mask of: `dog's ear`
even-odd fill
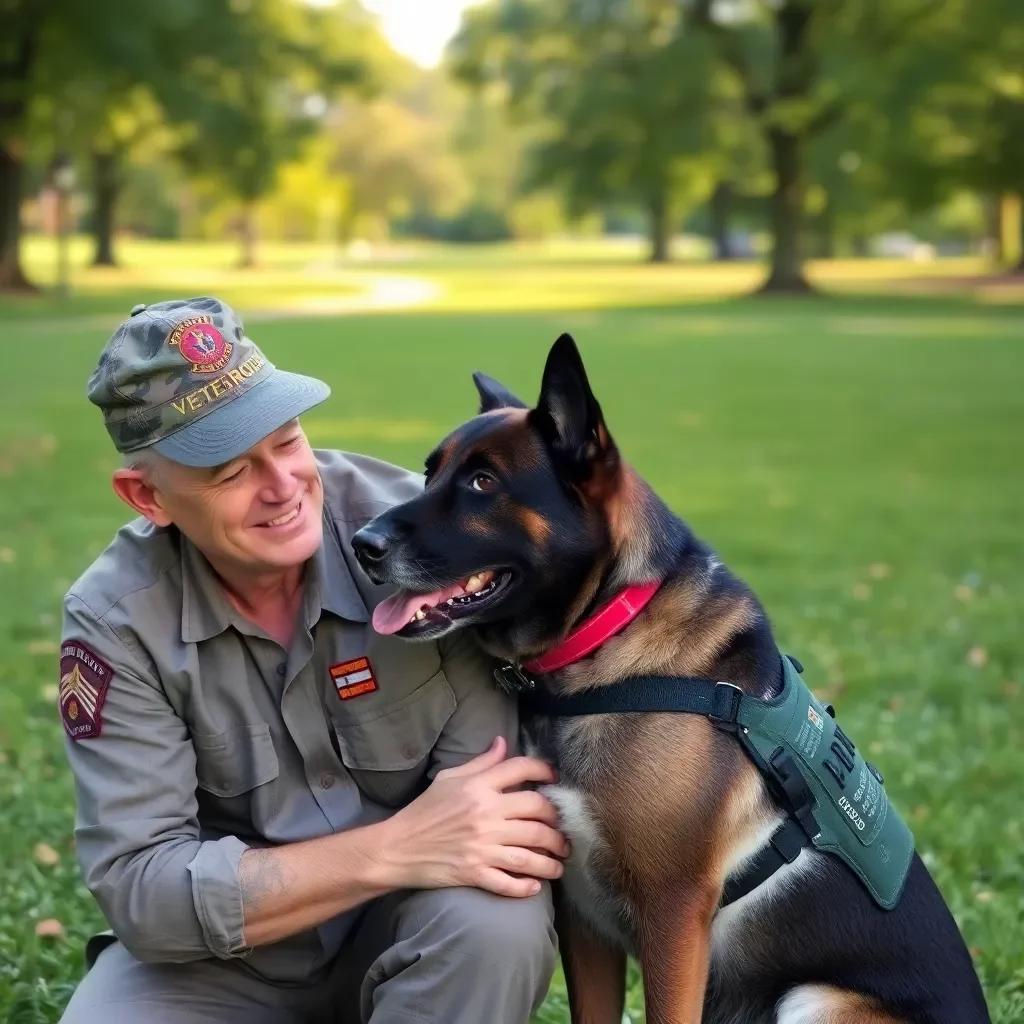
[[[557,339],[549,353],[544,371],[541,392],[537,407],[531,414],[533,421],[546,441],[560,468],[571,480],[595,497],[613,481],[619,467],[618,450],[606,427],[600,406],[591,389],[579,351],[572,337],[566,333]]]
[[[473,374],[473,380],[480,397],[480,412],[484,413],[501,408],[527,408],[524,403],[497,381],[476,370]]]

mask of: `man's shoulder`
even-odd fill
[[[316,450],[315,454],[323,483],[325,507],[335,521],[360,525],[386,510],[413,498],[423,490],[423,475],[384,461],[366,455],[332,450]]]
[[[65,598],[65,606],[76,600],[101,619],[116,605],[133,595],[139,595],[167,585],[169,575],[180,566],[179,536],[175,529],[158,527],[140,517],[118,530],[111,542],[70,588]]]

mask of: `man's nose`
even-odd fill
[[[378,527],[370,524],[356,532],[352,539],[352,544],[357,558],[364,569],[379,566],[386,557],[392,545],[392,538]]]

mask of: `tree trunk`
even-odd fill
[[[93,266],[117,266],[113,248],[116,203],[120,189],[118,158],[116,153],[94,150],[92,155],[93,165],[93,230],[95,245]]]
[[[246,199],[243,204],[241,220],[241,254],[239,266],[243,269],[250,269],[256,266],[256,253],[257,233],[255,201]]]
[[[22,269],[20,259],[21,222],[20,215],[23,163],[16,144],[8,141],[7,146],[0,144],[0,291],[11,290],[33,290],[34,286],[27,280]]]
[[[0,45],[0,290],[33,290],[21,267],[21,226],[20,211],[22,194],[25,124],[28,106],[28,96],[44,5],[15,5],[14,17],[5,19],[5,25],[13,30]]]
[[[793,134],[773,127],[768,133],[772,162],[776,177],[776,187],[771,199],[771,223],[774,241],[769,278],[760,290],[767,292],[806,293],[812,290],[803,273],[803,261],[801,248],[803,185],[801,178],[801,139]]]
[[[650,234],[650,249],[649,262],[656,263],[664,263],[669,261],[669,248],[671,229],[667,188],[659,185],[652,194],[649,202]]]
[[[1019,253],[1018,260],[1013,269],[1014,274],[1024,274],[1024,199],[1019,198],[1016,204],[1017,227],[1019,242]]]
[[[712,233],[715,246],[715,259],[719,261],[728,261],[735,258],[729,235],[729,222],[732,205],[733,191],[731,183],[721,180],[717,185],[711,199],[710,208]]]
[[[820,252],[821,258],[830,260],[835,258],[835,222],[834,211],[830,196],[820,215],[819,221],[820,239]]]

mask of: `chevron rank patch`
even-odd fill
[[[378,686],[367,658],[363,657],[331,666],[329,670],[340,699],[345,700],[351,699],[377,690]]]
[[[60,672],[59,705],[64,726],[69,737],[75,741],[99,736],[102,728],[102,709],[113,674],[111,667],[94,653],[87,645],[77,640],[68,640],[62,644],[60,654]]]

